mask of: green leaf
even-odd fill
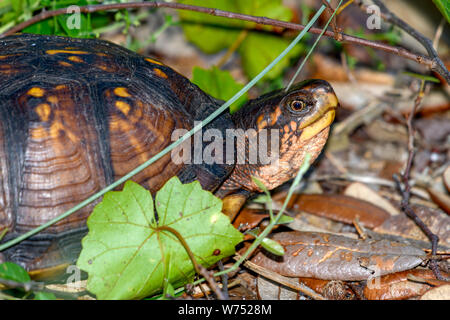
[[[450,22],[450,1],[448,0],[433,0],[433,1],[438,8],[446,19],[449,24]]]
[[[54,23],[53,19],[48,19],[41,21],[34,24],[25,28],[22,32],[25,33],[29,33],[46,35],[50,35],[54,34]]]
[[[287,215],[283,214],[278,221],[277,224],[286,224],[290,223],[294,221],[294,218],[291,217]]]
[[[291,40],[274,36],[257,33],[250,33],[240,47],[238,51],[239,51],[241,55],[243,68],[246,74],[249,78],[253,78],[258,74],[286,48],[289,44]],[[274,79],[278,77],[286,67],[288,67],[291,59],[300,55],[304,50],[304,46],[300,44],[292,49],[274,68],[267,73],[265,77],[267,79]]]
[[[194,67],[193,72],[193,77],[192,82],[200,87],[204,91],[214,97],[225,101],[233,97],[235,93],[242,89],[244,85],[236,82],[228,71],[223,71],[214,66],[208,70],[198,67]],[[237,101],[230,106],[230,112],[233,113],[239,109],[248,99],[248,94],[246,93],[240,97]]]
[[[432,76],[429,76],[415,73],[411,72],[403,72],[403,74],[416,78],[421,80],[433,82],[438,83],[440,83],[440,80]]]
[[[68,19],[70,19],[72,15],[62,15],[57,17],[59,25],[63,28],[64,32],[70,37],[85,37],[92,32],[92,28],[90,28],[86,15],[82,14],[80,14],[80,27],[79,29],[75,28],[71,29],[68,24]]]
[[[261,243],[261,246],[268,251],[274,254],[279,256],[283,256],[285,252],[284,249],[281,244],[274,240],[268,238],[264,238]]]
[[[56,296],[52,293],[48,292],[35,292],[34,295],[34,300],[56,300]]]
[[[17,282],[24,283],[31,281],[31,279],[26,270],[20,266],[14,263],[10,262],[5,262],[1,264],[0,265],[0,278]]]
[[[195,12],[185,11],[179,12],[185,34],[188,40],[196,45],[204,52],[209,54],[216,53],[233,45],[244,30],[250,30],[255,27],[255,23],[213,16]],[[240,44],[238,51],[243,58],[242,62],[244,70],[249,78],[253,78],[269,63],[290,43],[289,39],[284,39],[277,35],[258,31],[250,31]],[[179,0],[178,2],[213,8],[258,16],[264,16],[275,19],[287,21],[291,20],[292,14],[290,9],[283,6],[281,0]],[[265,79],[273,79],[281,74],[291,58],[299,55],[301,46],[299,46],[289,53],[287,57],[270,72],[266,75]],[[273,26],[263,26],[259,29],[267,31],[273,30]]]
[[[267,188],[259,179],[254,176],[251,176],[252,181],[264,192],[265,192],[266,194],[270,192],[268,190]]]
[[[231,225],[228,217],[221,213],[222,202],[211,193],[202,189],[199,182],[195,182],[183,185],[175,176],[167,182],[155,197],[156,219],[151,195],[146,189],[131,181],[126,182],[123,191],[108,192],[94,210],[87,222],[89,232],[82,242],[83,249],[76,265],[89,274],[87,288],[100,299],[133,299],[142,298],[160,292],[164,287],[166,278],[175,289],[191,281],[195,273],[192,263],[184,247],[172,232],[160,228],[169,227],[175,230],[183,237],[199,263],[206,267],[210,266],[223,258],[234,254],[235,246],[244,236]],[[166,285],[166,290],[171,288]]]

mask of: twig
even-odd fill
[[[401,181],[395,174],[394,178],[402,195],[401,206],[402,211],[417,224],[420,228],[430,240],[432,245],[431,255],[434,256],[437,254],[437,250],[439,239],[439,237],[431,231],[427,225],[419,218],[411,207],[409,203],[411,195],[411,188],[409,180],[415,153],[414,146],[414,134],[413,119],[421,104],[424,94],[425,81],[422,79],[420,90],[415,100],[413,108],[409,115],[407,120],[408,138],[408,157],[404,171],[401,177]],[[438,280],[445,280],[441,274],[439,268],[435,259],[429,259],[430,267]]]
[[[304,25],[279,20],[231,12],[217,9],[183,4],[179,3],[151,1],[153,2],[144,2],[124,3],[80,6],[79,8],[81,13],[91,13],[99,11],[128,9],[149,8],[163,8],[161,7],[183,10],[187,10],[209,14],[215,16],[242,20],[264,25],[268,25],[295,30],[302,30],[306,28]],[[395,54],[404,58],[415,61],[430,68],[438,73],[450,84],[450,73],[443,67],[443,63],[436,55],[431,58],[421,54],[412,52],[406,49],[389,45],[379,42],[369,40],[349,35],[344,33],[340,33],[342,41],[365,46]],[[16,33],[33,24],[51,17],[67,13],[67,8],[63,8],[55,10],[44,11],[28,20],[21,23],[0,34],[0,38],[6,36]],[[322,29],[318,28],[311,28],[307,31],[313,34],[321,34]],[[326,31],[324,35],[331,38],[335,37],[335,31]]]
[[[386,7],[381,0],[372,0],[380,9],[380,14],[383,19],[387,22],[401,29],[410,35],[418,41],[426,50],[432,62],[431,70],[432,70],[438,73],[446,79],[448,84],[450,80],[450,73],[445,66],[444,62],[439,58],[438,54],[433,46],[433,42],[418,31],[413,28],[397,16]],[[366,8],[364,4],[359,0],[358,3],[361,8]]]
[[[161,226],[156,229],[162,231],[167,231],[171,233],[176,236],[176,237],[180,242],[186,251],[191,261],[192,262],[197,273],[204,277],[208,283],[211,289],[216,295],[219,300],[226,300],[226,298],[214,279],[213,273],[208,271],[207,269],[197,262],[195,257],[189,246],[185,240],[180,233],[176,230],[170,227],[166,226]]]

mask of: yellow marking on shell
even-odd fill
[[[67,86],[63,84],[59,85],[58,84],[55,88],[56,90],[60,90],[68,88],[67,87]]]
[[[49,96],[47,99],[47,101],[53,104],[57,104],[58,102],[58,98],[55,96]]]
[[[29,89],[27,93],[27,94],[32,96],[35,97],[41,97],[45,94],[45,90],[41,88],[37,87],[32,87],[34,88]]]
[[[66,67],[70,67],[73,66],[73,65],[67,62],[63,61],[58,61],[58,63],[62,66]]]
[[[76,141],[77,143],[78,139],[74,133],[69,130],[64,130],[67,128],[59,121],[54,121],[51,126],[50,129],[50,134],[51,138],[59,141],[60,130],[61,131],[63,131],[71,141],[75,143]],[[65,146],[60,144],[60,148],[64,148]]]
[[[281,109],[279,106],[275,109],[274,113],[273,111],[270,117],[271,117],[271,123],[270,123],[272,127],[275,123],[276,123],[278,119],[281,114]]]
[[[167,74],[164,73],[164,72],[157,68],[154,68],[153,70],[157,76],[167,79],[165,78],[168,78]]]
[[[118,96],[126,98],[126,97],[130,97],[131,96],[127,90],[127,88],[122,87],[118,87],[114,89],[114,94]]]
[[[112,72],[115,71],[111,68],[105,65],[101,64],[95,66],[104,71],[110,72]]]
[[[84,63],[84,59],[83,61],[80,57],[76,56],[70,56],[67,58],[71,61],[80,63]]]
[[[116,106],[123,114],[128,115],[129,112],[131,108],[129,104],[125,102],[121,101],[116,101],[115,104]]]
[[[103,57],[109,56],[106,54],[101,52],[97,52],[99,53],[96,53],[96,55]]]
[[[17,72],[20,70],[12,68],[10,65],[0,65],[0,72],[4,74],[10,74],[16,72]]]
[[[30,130],[30,134],[32,139],[35,140],[39,140],[44,138],[48,136],[48,134],[47,129],[42,126],[38,126],[40,127],[32,128]]]
[[[159,65],[163,65],[161,62],[154,60],[150,58],[145,58],[145,60],[151,63]]]
[[[335,115],[335,110],[330,110],[314,123],[307,127],[303,129],[303,131],[300,137],[300,139],[304,141],[309,139],[313,137],[327,127],[333,122]]]
[[[39,104],[35,109],[36,113],[38,114],[41,121],[46,122],[48,121],[51,113],[51,109],[50,105],[46,103],[41,103],[43,104]]]
[[[61,53],[76,54],[88,54],[90,53],[86,51],[76,50],[63,50],[57,49],[55,50],[47,50],[46,53],[52,55]]]

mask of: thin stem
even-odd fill
[[[207,269],[197,262],[195,257],[189,246],[181,234],[175,229],[168,226],[161,226],[155,229],[158,231],[166,231],[171,233],[176,236],[178,240],[182,245],[186,251],[190,259],[194,266],[195,271],[206,279],[210,287],[216,295],[219,300],[227,300],[223,293],[218,286],[210,272]]]

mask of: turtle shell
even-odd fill
[[[156,154],[172,142],[171,136],[175,129],[192,129],[195,120],[201,120],[217,107],[218,102],[203,92],[187,79],[163,64],[102,40],[65,38],[53,36],[18,35],[0,39],[0,230],[9,229],[3,242],[53,219],[124,175]],[[73,259],[80,248],[80,239],[86,233],[85,222],[96,202],[86,207],[35,236],[3,252],[4,259],[22,264],[29,270],[44,269]],[[214,190],[233,168],[195,167],[173,163],[169,153],[132,179],[155,192],[172,176],[177,175],[185,182],[199,178],[204,188]],[[223,130],[234,125],[228,115],[224,115],[210,125]]]

